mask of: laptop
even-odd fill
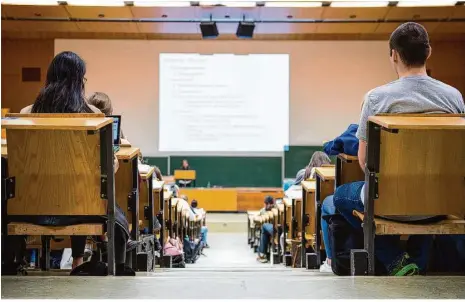
[[[121,115],[111,115],[107,117],[109,117],[113,119],[113,149],[114,153],[118,152],[120,149],[121,136],[120,138],[121,131]]]

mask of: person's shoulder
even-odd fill
[[[462,97],[462,95],[460,91],[456,88],[452,86],[434,78],[430,77],[429,76],[429,80],[439,88],[443,90],[445,91],[443,92],[449,93],[453,95]]]
[[[396,90],[400,85],[400,80],[396,80],[377,87],[371,90],[366,94],[365,99],[375,104],[379,102],[381,100],[386,96],[392,94],[392,92]]]
[[[90,104],[87,104],[89,107],[93,112],[94,113],[102,113],[98,108]]]
[[[33,105],[30,105],[26,107],[22,109],[21,108],[20,114],[27,114],[31,113]]]

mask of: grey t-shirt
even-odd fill
[[[368,117],[383,113],[443,113],[456,114],[465,113],[465,105],[461,93],[453,87],[425,75],[415,75],[401,78],[388,84],[375,88],[366,94],[358,130],[356,135],[359,140],[367,141],[367,125]],[[432,217],[416,216],[389,216],[390,219],[401,221],[414,221],[423,220]],[[361,192],[361,196],[362,202],[364,202],[364,186]]]

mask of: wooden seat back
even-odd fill
[[[427,115],[425,116],[382,116],[370,117],[371,127],[380,126],[379,142],[375,141],[377,137],[369,134],[368,145],[368,165],[374,167],[379,163],[378,174],[378,198],[374,203],[374,215],[456,215],[462,217],[465,213],[465,116],[441,116]],[[378,156],[374,151],[379,148]]]
[[[6,128],[7,140],[9,177],[14,177],[15,187],[14,196],[8,200],[7,215],[102,215],[107,215],[107,199],[102,199],[101,170],[102,159],[101,146],[101,133],[103,129],[111,131],[112,119],[103,117],[97,118],[70,118],[50,117],[46,118],[28,117],[23,117],[2,120],[2,128]]]

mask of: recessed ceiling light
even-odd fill
[[[458,2],[455,0],[399,0],[398,4],[396,5],[399,7],[419,7],[438,6],[453,6]]]
[[[283,7],[281,8],[290,7],[299,7],[303,8],[310,7],[321,7],[323,3],[322,2],[306,1],[280,1],[274,2],[265,2],[265,6],[268,7]]]
[[[339,1],[337,2],[333,1],[330,6],[333,7],[386,7],[389,5],[389,1]]]

